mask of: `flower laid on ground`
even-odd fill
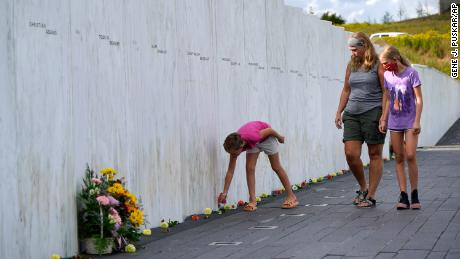
[[[259,202],[261,202],[261,198],[258,196],[257,195],[256,200],[257,204]]]
[[[151,229],[144,229],[143,231],[143,235],[148,236],[152,235],[151,234]]]
[[[169,232],[169,224],[163,220],[162,220],[160,224],[160,228],[161,228],[163,232]]]
[[[263,193],[259,196],[262,198],[267,198],[269,195],[267,193]]]
[[[50,258],[51,259],[60,259],[60,255],[56,254],[52,254]]]
[[[293,191],[297,191],[298,189],[297,185],[293,185],[292,188]]]
[[[272,195],[274,196],[281,195],[283,191],[280,189],[281,190],[276,190],[272,191]]]
[[[241,207],[245,205],[245,202],[243,200],[239,200],[237,205]]]
[[[136,252],[136,248],[133,244],[129,244],[125,246],[125,252],[132,253]]]
[[[302,188],[306,188],[308,185],[307,181],[302,181],[301,186]]]
[[[205,208],[204,210],[205,218],[209,218],[209,217],[212,213],[212,209],[210,208]]]
[[[118,172],[112,168],[105,168],[101,170],[101,176],[99,176],[87,166],[83,183],[82,189],[78,196],[78,213],[79,239],[96,238],[96,248],[99,252],[105,250],[105,248],[115,241],[115,249],[122,251],[131,242],[137,241],[142,234],[140,228],[144,223],[144,216],[141,205],[136,197],[127,190],[124,186],[125,182],[119,179],[113,178]]]

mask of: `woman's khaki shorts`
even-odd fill
[[[380,132],[378,128],[380,119],[382,112],[382,107],[377,107],[361,114],[351,114],[347,112],[344,112],[342,118],[344,125],[343,142],[350,141],[358,141],[365,142],[368,144],[384,144],[385,139],[385,135]]]
[[[261,142],[257,143],[255,147],[246,151],[248,153],[258,153],[262,151],[266,154],[269,155],[273,155],[279,152],[278,151],[279,144],[276,138],[272,136],[269,137]]]

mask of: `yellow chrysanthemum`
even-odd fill
[[[115,169],[111,168],[104,168],[100,170],[101,174],[106,175],[116,175],[117,173],[117,171]]]
[[[129,199],[132,204],[136,204],[137,200],[137,198],[131,193],[127,191],[126,190],[125,194],[124,194],[127,199]]]
[[[142,211],[137,209],[136,209],[131,213],[129,218],[133,225],[138,226],[143,224],[144,220],[144,216]]]
[[[123,195],[125,193],[125,189],[123,188],[122,184],[118,183],[114,183],[112,186],[107,189],[108,192],[114,194],[119,195]]]

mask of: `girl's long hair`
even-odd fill
[[[386,60],[390,59],[399,60],[403,65],[407,66],[411,66],[411,64],[405,57],[401,55],[399,51],[396,47],[389,45],[384,50],[380,55],[381,58]]]

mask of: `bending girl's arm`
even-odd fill
[[[273,136],[277,138],[280,143],[284,143],[284,141],[285,137],[281,135],[273,129],[271,128],[268,128],[261,130],[259,134],[260,134],[261,138],[264,139],[270,136]]]
[[[225,180],[223,194],[226,196],[228,192],[233,176],[236,165],[237,155],[230,154],[230,156],[228,168],[225,178]]]

